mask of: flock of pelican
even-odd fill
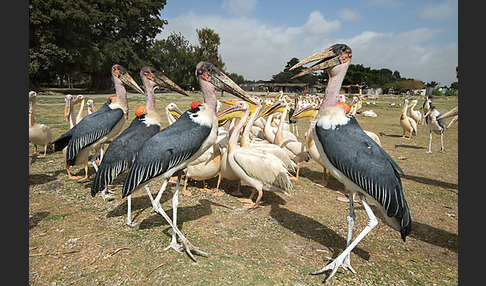
[[[292,99],[280,92],[275,98],[263,100],[256,96],[250,96],[210,62],[200,62],[196,67],[195,75],[201,87],[204,102],[194,101],[189,109],[183,112],[174,102],[165,108],[168,124],[164,127],[155,106],[155,89],[161,86],[185,96],[189,95],[159,71],[151,67],[144,67],[139,71],[144,90],[132,78],[124,67],[118,64],[113,65],[111,72],[116,92],[99,110],[95,108],[92,101],[88,101],[89,114],[83,117],[84,97],[67,95],[65,99],[65,115],[71,128],[54,140],[48,126],[34,122],[36,93],[31,91],[28,98],[32,103],[29,113],[29,140],[34,146],[34,154],[37,154],[37,145],[45,146],[44,157],[48,145],[53,145],[55,151],[62,151],[65,159],[65,167],[70,179],[87,182],[89,157],[94,152],[91,160],[96,173],[91,184],[91,195],[95,196],[99,191],[103,199],[112,199],[118,194],[109,188],[114,179],[126,172],[121,195],[127,198],[127,224],[133,226],[131,218],[131,193],[143,188],[150,199],[154,211],[160,214],[172,228],[172,240],[168,247],[180,252],[184,251],[195,261],[193,253],[203,256],[209,255],[190,243],[177,226],[178,197],[181,177],[186,176],[182,193],[187,196],[192,195],[187,189],[187,179],[202,181],[206,190],[205,180],[218,177],[215,195],[223,195],[219,188],[221,180],[238,181],[238,188],[230,193],[241,197],[240,185],[249,185],[253,190],[248,198],[239,198],[243,208],[252,209],[260,207],[263,191],[277,192],[290,195],[294,182],[299,179],[299,165],[312,159],[323,167],[323,186],[331,176],[342,182],[349,193],[348,237],[346,249],[330,263],[312,274],[317,274],[331,270],[328,281],[340,267],[355,272],[351,266],[349,253],[378,222],[366,200],[373,202],[383,214],[385,222],[400,233],[403,240],[409,235],[412,221],[403,190],[399,173],[403,173],[399,166],[382,148],[378,136],[372,132],[362,130],[355,117],[363,102],[363,97],[354,97],[350,105],[338,94],[352,56],[351,50],[346,44],[336,44],[301,61],[291,69],[316,61],[316,63],[294,77],[298,77],[317,70],[324,70],[330,75],[324,98],[312,95]],[[352,234],[355,216],[353,203],[355,195],[359,196],[369,219],[366,228],[352,241]],[[126,85],[146,96],[146,104],[138,107],[129,126],[123,130],[126,120],[131,117],[128,108]],[[178,176],[172,199],[172,220],[162,208],[160,200],[172,176]],[[400,122],[404,132],[408,130],[410,138],[422,116],[419,112],[407,117],[408,101],[405,101]],[[309,117],[309,128],[302,143],[290,129],[289,122]],[[424,110],[426,123],[430,126],[436,121],[439,127],[443,120],[430,102]],[[217,101],[216,90],[227,91],[239,99]],[[69,167],[81,164],[85,169],[85,177],[72,176]],[[155,198],[147,185],[154,180],[162,181],[161,187]],[[430,127],[431,132],[442,134],[444,129]],[[78,115],[74,117],[74,107],[77,103],[81,105]],[[109,144],[105,151],[97,157],[104,144]],[[366,116],[377,117],[376,113],[369,111]],[[418,103],[412,100],[411,110]],[[456,112],[442,116],[456,116]],[[227,108],[222,108],[222,103],[229,104]]]

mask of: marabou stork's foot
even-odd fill
[[[107,190],[106,192],[102,191],[100,195],[103,199],[105,201],[110,201],[115,199],[116,197],[116,189],[112,189],[114,190]]]
[[[166,251],[170,249],[172,249],[181,254],[184,249],[183,245],[176,243],[178,242],[174,239],[172,239],[170,244],[162,250]]]
[[[426,151],[426,154],[429,154],[433,152],[429,150],[430,151]]]
[[[205,187],[199,191],[209,193],[212,191],[206,187]]]
[[[334,275],[339,267],[343,267],[343,269],[348,270],[356,274],[356,272],[352,267],[349,262],[349,254],[345,256],[341,255],[344,253],[342,253],[335,259],[333,259],[329,257],[324,257],[330,260],[332,260],[333,261],[322,268],[316,271],[310,273],[310,274],[315,275],[321,274],[329,270],[332,270],[331,274],[326,278],[325,282],[328,282]]]
[[[133,227],[137,226],[137,223],[136,223],[132,221],[127,219],[126,225],[133,228]]]
[[[39,156],[39,153],[32,153],[34,154],[30,154],[29,157],[35,157]]]

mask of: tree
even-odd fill
[[[281,83],[306,83],[312,86],[316,84],[318,79],[318,76],[310,74],[305,75],[301,77],[294,79],[290,79],[295,75],[301,72],[306,68],[301,66],[291,71],[290,72],[290,68],[299,62],[299,59],[294,57],[287,62],[285,66],[283,71],[276,74],[272,76],[272,82]]]
[[[220,37],[215,31],[209,28],[203,28],[201,29],[196,29],[198,36],[199,42],[199,46],[195,46],[195,50],[197,62],[202,61],[209,61],[221,70],[224,70],[225,65],[219,53]]]
[[[73,74],[78,73],[91,75],[91,88],[109,89],[111,85],[111,75],[109,71],[113,64],[118,63],[126,67],[130,73],[138,74],[140,67],[148,63],[148,48],[153,44],[155,36],[160,32],[167,21],[160,18],[160,11],[165,5],[167,1],[133,0],[29,0],[29,78],[32,83],[39,84],[51,81],[56,78],[68,78]]]
[[[151,61],[153,65],[182,88],[189,89],[192,87],[197,86],[196,79],[194,73],[196,62],[194,51],[195,47],[190,45],[188,39],[187,41],[181,33],[178,34],[173,32],[165,39],[155,41],[153,46],[149,52],[151,56]]]

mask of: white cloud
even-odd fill
[[[441,31],[424,28],[421,28],[397,34],[389,33],[379,33],[370,31],[366,31],[350,39],[341,39],[340,41],[348,44],[353,49],[353,56],[352,63],[359,63],[376,69],[383,68],[387,68],[393,71],[398,70],[402,77],[419,79],[426,82],[435,81],[440,82],[441,85],[448,85],[452,82],[457,81],[455,74],[455,68],[458,62],[458,48],[457,43],[451,43],[445,46],[433,44],[433,39]]]
[[[225,10],[234,15],[239,16],[246,15],[250,13],[255,8],[257,1],[258,0],[223,0],[222,7]]]
[[[324,38],[340,29],[340,22],[336,20],[327,20],[318,10],[310,13],[305,24],[300,26],[274,26],[263,23],[255,19],[247,17],[226,18],[219,16],[200,16],[191,11],[186,14],[168,20],[168,24],[157,38],[165,38],[173,31],[181,34],[194,45],[198,44],[196,29],[207,27],[212,29],[220,36],[221,40],[219,51],[226,66],[227,71],[243,75],[245,79],[254,80],[262,79],[269,80],[275,74],[283,70],[287,61],[294,57],[304,57],[322,47],[320,44]]]
[[[412,77],[420,79],[426,82],[436,81],[443,85],[448,85],[452,82],[457,80],[455,76],[455,68],[458,62],[458,46],[457,42],[446,44],[434,44],[434,40],[444,30],[424,28],[419,28],[399,33],[380,33],[373,31],[365,31],[348,38],[337,38],[337,34],[341,29],[340,21],[326,19],[322,13],[318,11],[310,13],[305,24],[298,26],[281,25],[279,26],[266,24],[246,16],[227,18],[220,16],[200,16],[191,11],[186,14],[170,19],[163,32],[158,38],[165,38],[173,31],[180,33],[194,45],[198,44],[196,29],[207,27],[212,29],[220,35],[221,41],[219,51],[226,65],[226,70],[243,75],[245,79],[254,80],[269,80],[275,74],[282,71],[288,61],[294,57],[302,59],[335,43],[346,43],[353,49],[353,58],[352,63],[359,63],[376,69],[383,68],[400,71],[402,77]]]
[[[428,20],[432,20],[443,21],[449,20],[455,16],[458,12],[458,5],[457,1],[453,0],[449,1],[450,0],[435,4],[430,4],[416,10],[418,14],[421,18]]]
[[[340,10],[337,12],[337,16],[341,19],[345,21],[356,21],[360,19],[360,15],[358,11],[352,10],[348,8],[343,8],[345,9]]]

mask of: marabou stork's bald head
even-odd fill
[[[352,52],[350,47],[345,44],[335,44],[328,48],[314,54],[301,61],[289,69],[292,70],[305,64],[320,60],[310,67],[304,70],[300,73],[292,77],[292,79],[308,74],[315,71],[321,70],[325,70],[332,76],[338,73],[342,67],[348,67],[352,57]]]
[[[256,102],[242,89],[232,80],[211,63],[209,62],[202,61],[197,64],[195,73],[196,77],[200,83],[203,90],[206,88],[214,94],[215,88],[228,92],[252,104],[256,104]],[[210,85],[205,84],[210,82]]]
[[[152,67],[145,66],[140,71],[140,76],[143,82],[146,83],[144,86],[152,86],[152,87],[156,86],[166,88],[173,91],[177,92],[186,96],[190,96],[186,92],[161,72]]]
[[[335,44],[328,48],[314,54],[308,57],[289,69],[292,70],[305,64],[316,61],[318,62],[291,78],[293,79],[308,74],[315,71],[325,69],[329,76],[329,80],[325,92],[325,98],[322,104],[324,106],[334,106],[337,102],[336,95],[338,97],[341,86],[343,80],[350,63],[352,56],[351,48],[345,44]]]
[[[113,78],[120,81],[119,83],[125,84],[131,87],[137,91],[138,92],[145,95],[144,91],[140,88],[140,87],[133,79],[129,74],[126,68],[118,64],[114,64],[111,71],[112,73]],[[116,87],[116,82],[115,85]]]

